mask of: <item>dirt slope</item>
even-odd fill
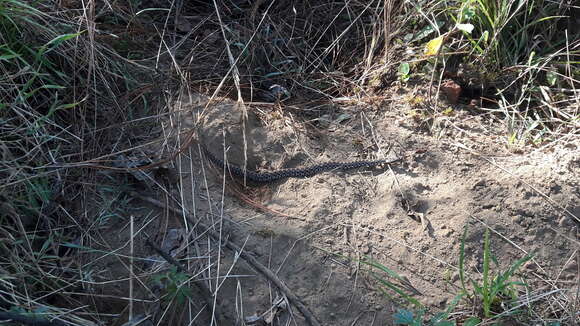
[[[170,195],[196,214],[202,222],[215,225],[215,230],[238,244],[269,268],[298,295],[324,325],[387,325],[400,300],[392,301],[375,291],[376,282],[360,271],[369,269],[356,261],[369,256],[408,279],[406,291],[434,311],[441,311],[459,291],[458,260],[463,229],[468,225],[469,233],[466,241],[467,271],[476,278],[481,267],[483,234],[487,225],[492,229],[492,250],[503,268],[530,252],[536,253],[535,259],[523,267],[532,290],[543,292],[559,288],[560,302],[573,302],[578,280],[578,267],[574,257],[579,245],[578,230],[580,211],[580,150],[578,143],[570,142],[518,154],[510,153],[503,141],[501,127],[490,117],[472,115],[462,111],[432,124],[428,133],[423,124],[405,116],[406,106],[383,108],[337,107],[329,119],[339,123],[304,122],[301,112],[285,111],[275,107],[248,107],[244,133],[241,108],[225,100],[206,108],[202,135],[207,147],[217,156],[223,156],[224,143],[230,162],[253,169],[273,170],[331,161],[348,161],[378,157],[403,159],[400,163],[378,169],[324,173],[308,179],[292,179],[257,188],[239,188],[263,210],[226,191],[223,197],[223,178],[199,158],[199,150],[195,142],[172,167],[176,185]],[[198,256],[220,253],[221,260],[214,258],[203,273],[214,279],[218,273],[226,279],[219,291],[220,313],[237,326],[241,319],[261,315],[273,308],[273,325],[306,324],[294,306],[276,303],[282,296],[274,285],[233,254],[202,242],[197,244]],[[186,131],[193,125],[193,117],[205,106],[206,98],[201,97],[176,103],[174,117],[167,125],[165,138]],[[167,229],[180,228],[179,217],[159,210],[157,214],[168,218],[158,232],[158,240]],[[198,258],[191,262],[207,267],[208,259]]]

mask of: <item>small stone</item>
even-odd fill
[[[576,273],[578,272],[578,263],[576,261],[572,261],[566,266],[564,270],[565,272]]]
[[[537,264],[534,262],[530,260],[531,261],[527,261],[523,266],[525,270],[529,271],[533,271],[537,270]]]
[[[457,272],[457,271],[453,273],[451,277],[451,282],[453,283],[459,281],[460,277],[459,272]]]
[[[363,249],[363,253],[366,255],[370,254],[371,250],[371,246],[367,244],[368,245],[365,245]]]
[[[527,244],[532,244],[536,242],[535,239],[535,237],[531,235],[529,235],[524,237],[524,243]]]
[[[568,216],[564,216],[559,219],[558,224],[561,227],[563,227],[568,226],[573,224],[571,223],[570,222],[570,218]]]
[[[523,220],[523,217],[520,215],[514,215],[516,216],[512,216],[512,222],[515,224],[521,224]]]
[[[485,180],[483,179],[481,179],[479,180],[473,184],[472,189],[475,189],[476,188],[485,186]]]
[[[425,300],[426,306],[435,306],[437,304],[436,299],[430,298]]]
[[[452,229],[443,229],[442,234],[445,237],[450,237],[454,232],[454,230]]]

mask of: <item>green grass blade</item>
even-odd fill
[[[416,299],[412,297],[396,285],[388,281],[383,279],[374,273],[370,274],[380,283],[398,294],[404,299],[410,303],[418,307],[422,307],[422,304]]]
[[[483,295],[484,314],[487,318],[491,317],[490,311],[491,307],[490,286],[490,262],[491,258],[490,239],[490,232],[488,228],[486,228],[484,239],[483,276],[482,297]]]
[[[468,232],[468,227],[466,223],[464,230],[462,238],[460,245],[459,268],[459,275],[462,286],[463,291],[467,293],[467,291],[465,279],[465,245],[466,239]]]

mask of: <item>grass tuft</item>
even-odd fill
[[[494,274],[492,270],[492,261],[499,269],[499,264],[492,254],[491,247],[490,230],[486,229],[484,237],[483,250],[483,259],[481,280],[468,277],[465,268],[465,243],[467,235],[467,228],[466,226],[460,246],[459,261],[459,271],[461,286],[460,291],[455,296],[444,312],[436,313],[425,323],[424,321],[426,313],[425,307],[399,284],[406,284],[405,279],[387,267],[373,260],[366,258],[360,262],[384,272],[388,278],[378,275],[372,271],[371,274],[381,285],[395,292],[407,302],[416,308],[415,312],[406,308],[400,309],[393,317],[396,325],[409,325],[418,326],[422,325],[441,326],[456,325],[457,320],[463,320],[462,325],[478,325],[485,320],[499,322],[510,320],[515,316],[523,320],[531,320],[535,313],[517,309],[519,298],[527,292],[518,291],[518,287],[524,287],[527,291],[527,285],[523,282],[513,280],[521,266],[533,258],[531,254],[524,257],[511,264],[505,271],[501,271]],[[471,309],[462,309],[463,313],[453,313],[461,302],[472,305]],[[379,287],[379,291],[389,298],[392,298],[385,290]],[[476,314],[465,314],[466,311],[474,311]],[[467,288],[467,284],[471,284],[472,289]],[[388,279],[397,280],[398,284]],[[455,316],[450,319],[451,313]]]
[[[66,294],[89,288],[91,270],[86,270],[82,261],[71,261],[72,247],[64,245],[82,243],[92,226],[83,217],[95,217],[89,210],[87,197],[101,192],[95,170],[76,168],[79,162],[112,153],[128,128],[117,129],[101,128],[108,123],[128,120],[132,113],[132,106],[121,107],[117,99],[130,87],[135,87],[135,72],[142,69],[117,58],[108,45],[95,42],[94,16],[75,10],[64,10],[55,2],[39,2],[11,0],[0,0],[0,123],[0,309],[17,313],[23,318],[32,317],[83,325],[93,325],[92,318],[77,317],[93,313],[92,309],[77,297]],[[122,75],[125,83],[119,83]],[[88,12],[96,8],[88,7]]]

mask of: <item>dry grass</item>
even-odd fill
[[[78,168],[84,162],[98,158],[101,163],[110,155],[123,149],[132,142],[141,142],[146,138],[141,135],[133,136],[134,128],[145,127],[155,119],[131,121],[137,117],[155,114],[153,110],[145,106],[137,109],[137,101],[146,101],[140,88],[148,85],[138,81],[149,70],[121,58],[110,50],[109,45],[97,41],[104,31],[96,29],[95,15],[107,13],[107,7],[59,8],[53,3],[31,7],[25,2],[3,0],[0,4],[0,21],[2,50],[0,64],[3,76],[0,82],[2,101],[0,116],[0,196],[2,200],[1,224],[2,278],[0,305],[4,308],[23,313],[65,320],[81,325],[89,325],[82,300],[68,294],[72,289],[85,288],[89,271],[70,261],[71,246],[91,246],[90,231],[115,213],[109,210],[118,205],[118,198],[110,196],[110,190],[103,185],[108,182],[93,169]],[[96,214],[90,209],[99,198],[117,201],[110,207],[103,201]]]

